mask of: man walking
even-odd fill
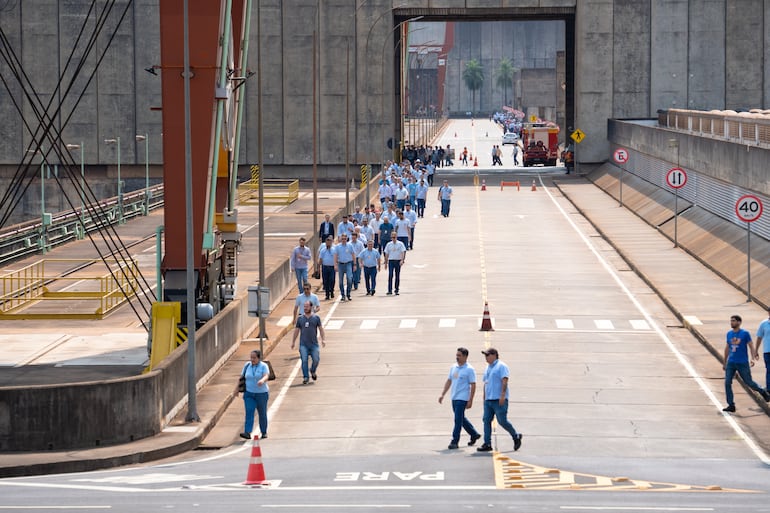
[[[353,246],[347,240],[347,235],[344,233],[340,233],[340,243],[335,248],[335,267],[338,272],[339,286],[341,296],[341,301],[351,300],[352,280],[353,269],[355,268],[355,259],[356,257]],[[347,281],[347,285],[345,287],[345,281]]]
[[[353,262],[352,278],[353,286],[353,290],[357,290],[360,282],[361,276],[361,266],[357,262],[357,258],[360,253],[365,249],[364,243],[359,239],[359,233],[354,231],[350,244],[353,248],[353,253],[354,257]]]
[[[319,240],[324,241],[330,236],[334,239],[335,233],[335,229],[333,224],[330,219],[330,215],[326,213],[325,220],[320,224],[319,231]]]
[[[333,244],[333,236],[329,235],[325,240],[325,244],[319,249],[318,261],[318,265],[322,270],[323,287],[325,292],[325,299],[328,300],[334,297],[335,277],[335,250]]]
[[[420,182],[418,186],[416,191],[417,211],[418,217],[424,217],[424,212],[426,204],[427,195],[428,187],[425,183],[424,179],[420,179]]]
[[[400,283],[400,274],[401,268],[405,261],[406,248],[402,242],[398,240],[395,231],[391,235],[391,241],[386,246],[384,250],[384,256],[388,263],[388,290],[387,295],[392,295],[393,291],[393,280],[395,275],[395,295],[399,295]]]
[[[309,380],[309,372],[313,380],[317,380],[317,376],[316,372],[320,361],[320,350],[317,337],[320,332],[321,343],[325,348],[325,334],[320,317],[312,312],[310,302],[304,303],[304,314],[297,319],[290,349],[294,349],[297,337],[300,336],[300,345],[299,349],[303,376],[303,384],[307,384]],[[312,359],[312,364],[308,370],[308,356]]]
[[[409,221],[409,229],[410,233],[409,238],[409,244],[408,249],[413,250],[414,235],[415,231],[415,227],[417,223],[417,215],[416,211],[412,210],[410,202],[405,205],[405,210],[403,213],[404,218]]]
[[[751,376],[750,367],[754,365],[754,360],[749,358],[749,354],[756,357],[756,352],[749,332],[741,328],[742,319],[738,314],[730,317],[731,330],[727,332],[724,353],[725,387],[727,406],[721,411],[728,412],[736,412],[732,387],[732,383],[735,373],[739,374],[745,385],[761,394],[766,402],[770,401],[770,394],[753,381]]]
[[[766,389],[770,388],[770,307],[768,310],[768,318],[762,321],[759,326],[756,334],[757,340],[755,350],[754,358],[758,360],[758,352],[761,344],[762,344],[763,354],[766,371]]]
[[[465,412],[472,407],[476,386],[476,377],[474,368],[467,361],[469,352],[467,348],[459,347],[456,353],[456,363],[451,367],[441,395],[438,400],[441,404],[445,395],[451,386],[452,407],[454,414],[454,426],[450,443],[447,449],[457,449],[462,428],[470,435],[469,446],[473,446],[481,436],[466,417]]]
[[[409,249],[410,245],[411,236],[410,225],[410,221],[404,217],[404,211],[398,210],[397,214],[397,218],[394,223],[397,239],[404,244],[405,248]]]
[[[381,256],[379,251],[374,248],[374,242],[371,240],[367,240],[367,248],[362,251],[358,254],[359,266],[363,267],[365,283],[367,291],[367,295],[373,296],[375,294],[377,273],[381,267]]]
[[[484,433],[484,443],[476,450],[480,452],[486,452],[494,450],[491,443],[492,420],[496,417],[498,425],[512,436],[515,452],[520,448],[522,441],[522,435],[517,433],[515,429],[507,419],[508,401],[509,393],[508,389],[509,373],[508,365],[499,360],[498,351],[493,347],[482,351],[486,359],[488,365],[483,377],[484,385],[484,409],[483,413]]]
[[[452,188],[448,185],[448,181],[444,179],[443,184],[438,191],[438,198],[441,202],[441,214],[444,218],[449,216],[452,193]]]
[[[311,285],[308,283],[303,283],[303,293],[299,295],[295,300],[292,319],[296,322],[297,316],[300,309],[304,308],[304,304],[308,302],[311,303],[311,308],[313,313],[317,313],[320,309],[320,302],[317,296],[311,292]]]
[[[306,245],[306,239],[302,236],[299,240],[299,245],[293,249],[290,260],[290,267],[295,273],[299,293],[302,294],[303,290],[303,286],[308,280],[308,264],[312,259],[312,255],[310,249]]]

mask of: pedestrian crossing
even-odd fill
[[[579,318],[575,319],[518,317],[520,318],[491,318],[493,327],[496,331],[562,331],[621,332],[650,332],[654,330],[645,319],[595,319]],[[399,329],[431,329],[436,327],[442,329],[467,328],[480,329],[482,317],[467,316],[459,317],[441,317],[431,316],[419,318],[400,318],[392,316],[378,318],[339,317],[329,320],[325,326],[326,330],[338,330],[349,329],[367,331]],[[285,325],[291,324],[291,317],[283,320]]]

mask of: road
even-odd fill
[[[0,509],[13,511],[74,509],[222,511],[407,510],[426,512],[469,511],[767,511],[768,482],[762,449],[747,442],[743,426],[721,413],[721,367],[680,325],[663,303],[575,210],[550,181],[556,175],[518,171],[520,181],[537,180],[537,191],[471,187],[469,177],[440,172],[455,188],[450,217],[442,218],[434,195],[417,227],[414,251],[408,252],[399,296],[386,296],[386,276],[380,273],[376,296],[367,298],[362,284],[351,302],[325,301],[321,313],[328,333],[317,382],[302,386],[297,357],[285,339],[269,357],[280,377],[271,384],[270,436],[260,446],[268,488],[243,487],[252,447],[236,442],[218,451],[189,453],[165,462],[100,472],[0,480]],[[478,375],[484,372],[483,347],[495,346],[512,371],[509,417],[524,437],[522,449],[514,454],[509,436],[495,433],[496,456],[475,452],[462,437],[459,450],[447,450],[452,424],[450,406],[437,401],[457,346],[466,346]],[[484,301],[489,303],[495,331],[479,332]],[[481,429],[481,399],[479,395],[468,417]],[[242,404],[235,400],[228,414],[241,416]],[[767,428],[768,419],[755,419]]]

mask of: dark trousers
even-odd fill
[[[764,361],[766,369],[766,388],[770,388],[770,353],[765,353],[763,354],[764,358]]]
[[[377,266],[372,266],[370,267],[364,267],[364,275],[366,288],[368,293],[375,291],[376,287]]]
[[[454,416],[454,428],[452,434],[452,443],[458,444],[459,440],[462,428],[472,437],[477,437],[479,434],[472,424],[467,418],[465,414],[466,410],[467,401],[461,400],[452,400],[452,405]]]
[[[322,265],[322,273],[323,285],[325,293],[327,299],[333,297],[335,284],[335,270],[333,265]]]
[[[401,260],[392,259],[388,261],[388,293],[392,293],[394,289],[393,288],[393,280],[395,275],[395,292],[399,294],[400,280]]]
[[[417,212],[419,217],[424,217],[425,203],[425,198],[421,199],[419,198],[415,201],[417,201]]]

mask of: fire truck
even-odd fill
[[[558,140],[559,128],[556,126],[548,126],[545,124],[527,124],[522,128],[521,135],[523,147],[523,165],[526,167],[541,164],[547,166],[556,166],[558,155]]]

